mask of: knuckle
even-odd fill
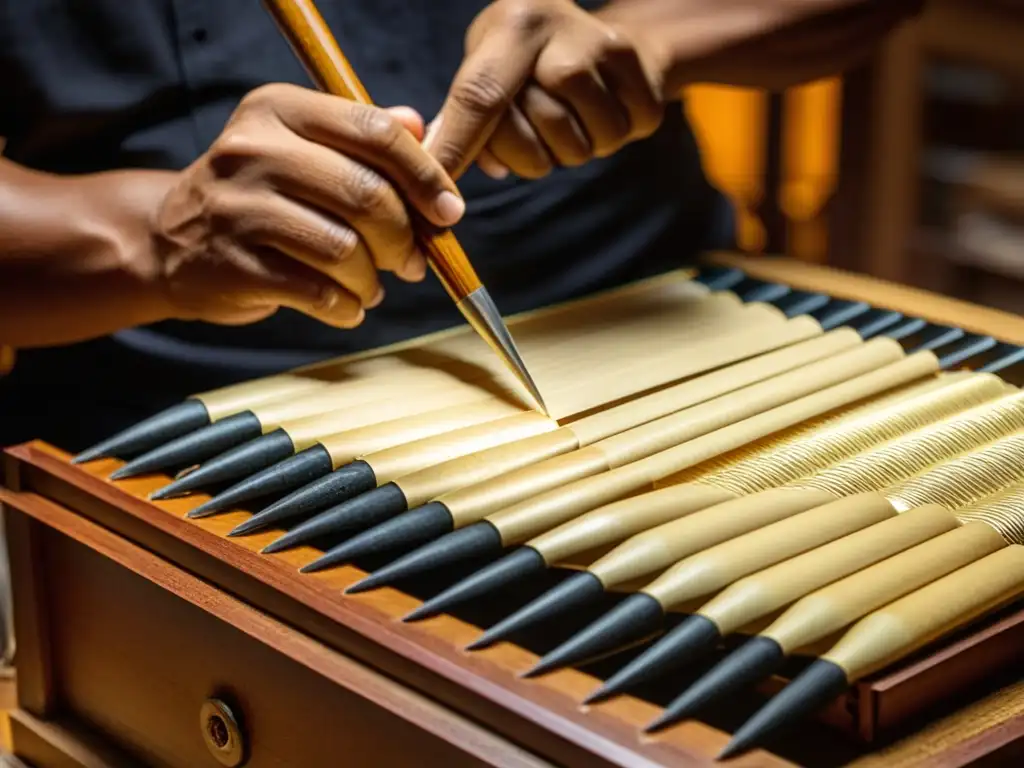
[[[636,50],[631,40],[617,28],[607,27],[601,31],[599,39],[599,52],[610,60],[635,57]]]
[[[511,95],[507,91],[497,74],[488,68],[482,68],[463,80],[452,92],[451,97],[454,103],[466,111],[472,114],[488,113],[505,106],[511,101]]]
[[[579,61],[564,60],[552,64],[548,66],[542,76],[544,85],[556,91],[565,91],[574,90],[590,77],[590,71]]]
[[[361,138],[374,149],[381,152],[390,152],[399,140],[404,129],[396,118],[385,111],[374,108],[364,108],[355,111],[353,121]]]
[[[331,222],[325,227],[322,235],[324,246],[329,261],[333,263],[341,263],[351,258],[358,248],[359,238],[356,232],[351,228],[342,224]]]
[[[390,208],[394,196],[394,192],[384,178],[366,166],[358,165],[348,177],[348,190],[351,197],[353,206],[358,210],[368,213],[376,213]]]
[[[254,112],[258,113],[273,110],[275,106],[288,97],[293,89],[293,86],[279,83],[272,83],[260,86],[250,91],[241,99],[236,112],[243,114]]]
[[[534,0],[506,0],[500,10],[501,18],[499,22],[505,27],[527,36],[540,32],[548,23],[551,17],[547,8],[541,3]]]

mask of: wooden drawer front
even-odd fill
[[[15,580],[16,626],[25,645],[19,645],[19,696],[26,717],[83,730],[130,756],[128,762],[158,768],[219,768],[203,737],[200,711],[211,696],[228,702],[241,724],[249,768],[306,768],[415,766],[424,768],[496,765],[518,768],[547,768],[551,765],[435,702],[330,649],[125,540],[36,495],[4,493]],[[39,750],[32,747],[34,768],[71,765],[107,765],[107,761],[38,761]]]
[[[464,752],[340,686],[197,607],[57,533],[48,532],[45,547],[50,580],[54,678],[60,700],[75,713],[152,766],[218,766],[202,740],[199,709],[208,697],[219,695],[235,702],[250,746],[250,768],[334,766],[475,766],[483,764]]]

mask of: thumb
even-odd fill
[[[390,107],[386,111],[399,122],[416,137],[417,141],[423,142],[425,129],[424,124],[424,120],[418,112],[410,107],[404,106]]]

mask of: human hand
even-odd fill
[[[659,86],[642,59],[642,41],[566,0],[496,0],[477,16],[466,34],[466,57],[455,78],[442,109],[428,131],[430,151],[455,178],[474,161],[488,174],[499,178],[511,172],[525,178],[540,178],[559,166],[578,166],[593,158],[609,156],[628,143],[652,134],[664,117]]]
[[[274,84],[256,89],[243,100],[221,135],[204,155],[182,172],[160,206],[153,225],[159,275],[175,316],[223,324],[248,324],[287,306],[337,327],[355,327],[384,298],[377,270],[389,271],[410,282],[425,277],[426,259],[415,246],[407,204],[436,226],[451,226],[462,216],[464,205],[453,180],[422,146],[423,120],[409,108],[384,110],[294,86]]]

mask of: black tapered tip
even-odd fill
[[[659,602],[645,593],[637,593],[629,597],[602,617],[595,621],[541,659],[537,665],[525,673],[523,677],[534,677],[564,667],[589,660],[642,638],[660,629],[664,619],[664,610]]]
[[[264,548],[263,552],[268,554],[295,547],[327,535],[344,536],[377,524],[402,513],[407,507],[406,496],[395,483],[388,483],[361,495],[343,502],[303,522]],[[304,572],[318,571],[333,565],[338,558],[325,555],[302,568]]]
[[[81,452],[70,461],[75,465],[103,458],[114,457],[122,458],[136,455],[175,438],[206,426],[210,423],[206,406],[199,400],[191,398],[166,409],[112,436]]]
[[[511,635],[524,629],[568,612],[594,603],[604,595],[604,585],[594,574],[584,571],[572,575],[556,586],[488,630],[474,642],[466,646],[466,650],[480,650],[503,640]]]
[[[330,455],[324,447],[317,445],[285,458],[239,482],[215,496],[192,512],[191,516],[200,517],[234,507],[254,499],[288,491],[311,482],[331,472],[333,465]]]
[[[358,593],[393,584],[397,581],[464,560],[500,552],[503,546],[499,530],[487,521],[481,521],[447,535],[415,550],[371,574],[359,582],[347,588],[345,593]]]
[[[848,688],[848,683],[844,670],[832,662],[820,659],[813,662],[798,676],[770,700],[739,729],[718,758],[724,759],[746,751],[763,743],[766,739],[828,703]]]
[[[588,704],[607,699],[649,680],[666,671],[686,663],[714,647],[720,638],[718,627],[710,619],[695,613],[687,618],[651,647],[618,672],[583,702]]]
[[[322,567],[352,562],[363,557],[401,550],[405,551],[414,546],[450,533],[454,525],[452,516],[445,506],[438,502],[432,502],[385,521],[328,550],[321,558],[310,566],[322,563]],[[375,491],[349,502],[354,503],[373,495]]]
[[[355,461],[342,467],[296,491],[262,510],[230,531],[228,536],[237,536],[257,531],[282,522],[308,514],[367,492],[377,487],[376,477],[371,466],[363,461]]]
[[[294,454],[294,445],[286,432],[278,429],[247,442],[210,459],[194,470],[152,493],[150,498],[159,500],[181,495],[222,484],[263,469]]]
[[[111,479],[117,480],[176,468],[187,467],[224,452],[246,441],[258,437],[263,430],[258,417],[247,411],[226,418],[172,440],[132,460],[110,475]]]
[[[512,552],[499,560],[483,568],[424,603],[418,608],[403,618],[404,621],[414,621],[433,617],[448,610],[453,606],[501,588],[521,579],[544,571],[547,567],[547,563],[538,551],[530,547],[526,546]]]
[[[730,695],[769,676],[781,666],[785,659],[784,651],[776,641],[768,637],[754,636],[698,679],[685,691],[670,703],[662,715],[644,729],[649,732],[656,731],[692,716],[715,701]]]

